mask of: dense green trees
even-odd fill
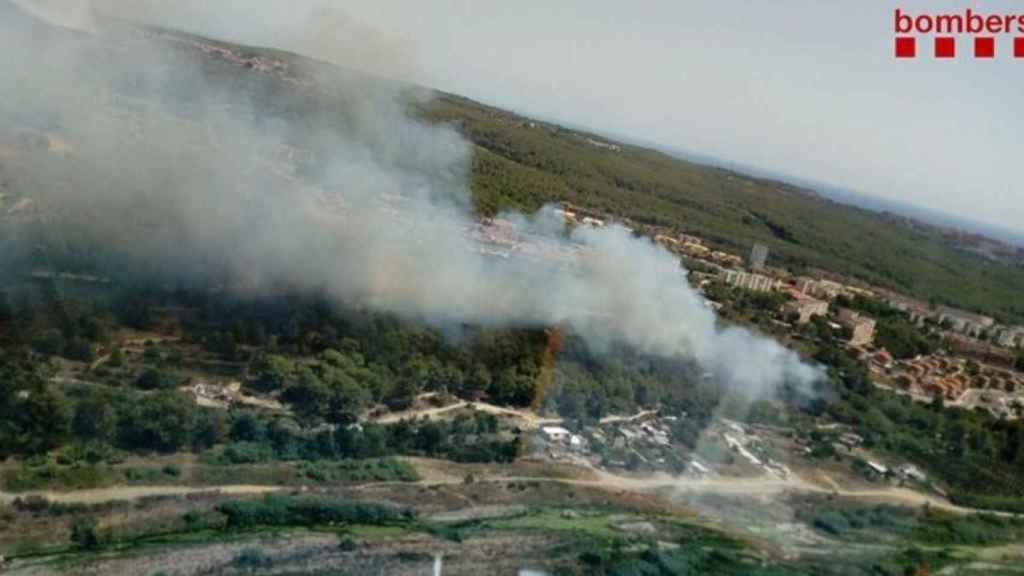
[[[421,111],[427,120],[454,124],[476,145],[471,185],[477,210],[488,215],[509,207],[529,212],[546,203],[564,201],[646,225],[663,226],[702,236],[715,245],[744,255],[755,241],[770,247],[773,261],[798,273],[816,269],[848,275],[920,298],[992,315],[1007,321],[1024,320],[1024,306],[1017,295],[1024,280],[1024,270],[1018,265],[992,261],[952,246],[940,229],[909,225],[900,219],[836,203],[796,186],[690,162],[645,148],[623,145],[616,151],[594,146],[589,139],[604,141],[603,137],[538,122],[454,96],[444,96]]]
[[[38,454],[75,441],[141,452],[203,451],[215,446],[225,462],[259,462],[275,459],[373,458],[395,454],[412,454],[472,461],[505,461],[516,457],[518,439],[498,433],[493,418],[477,415],[448,422],[401,422],[390,426],[356,425],[359,415],[378,403],[404,409],[420,392],[449,392],[504,404],[545,406],[576,422],[594,421],[609,413],[628,413],[640,407],[661,405],[671,414],[687,414],[672,425],[675,439],[693,448],[712,417],[730,411],[729,394],[689,362],[648,356],[616,347],[595,352],[571,333],[563,334],[553,366],[541,366],[550,337],[542,330],[500,330],[463,327],[454,339],[426,327],[364,310],[338,310],[312,297],[250,300],[179,290],[172,294],[152,293],[148,299],[195,312],[184,315],[184,346],[201,346],[219,363],[232,355],[245,385],[256,392],[276,394],[294,409],[295,419],[203,408],[175,389],[182,382],[171,365],[185,361],[173,347],[147,346],[140,360],[114,350],[108,363],[107,384],[64,386],[51,382],[45,351],[21,338],[4,345],[0,357],[0,454]],[[827,323],[817,320],[806,327],[821,332],[806,342],[816,348],[815,358],[829,367],[835,389],[821,392],[814,400],[793,396],[794,405],[811,416],[826,415],[855,427],[870,446],[926,464],[964,498],[983,492],[1005,498],[1024,497],[1024,427],[1016,422],[999,422],[983,414],[920,404],[874,389],[863,366],[839,347]],[[16,322],[45,339],[65,338],[61,318],[74,317],[74,327],[92,324],[77,312],[91,307],[66,305],[67,315],[48,312],[45,306],[31,311],[15,309]],[[905,317],[888,309],[871,309],[881,322],[892,322],[891,336],[915,351],[913,336],[903,332]],[[774,404],[754,404],[748,418],[775,423],[792,416]],[[113,325],[101,320],[104,330],[75,328],[66,333],[73,339],[99,335]],[[743,300],[750,311],[776,307],[778,303],[754,297]],[[153,315],[155,307],[139,303]]]
[[[49,386],[43,367],[35,363],[31,357],[0,351],[0,459],[15,453],[39,453],[58,447],[68,439],[71,429],[71,407],[67,399],[57,390]]]
[[[189,442],[192,422],[193,402],[187,397],[174,391],[161,391],[145,397],[144,401],[134,403],[121,414],[120,431],[121,438],[124,444],[143,451],[174,452],[187,446]]]

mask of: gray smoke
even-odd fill
[[[118,3],[105,0],[100,8],[85,9],[79,19],[53,16],[53,1],[33,7],[32,14],[80,32],[39,33],[40,23],[20,16],[0,20],[0,120],[19,136],[15,158],[0,157],[0,168],[13,182],[0,211],[9,210],[13,199],[30,197],[38,213],[59,215],[44,229],[51,241],[101,248],[105,256],[183,278],[201,278],[237,291],[322,290],[341,302],[366,305],[440,325],[452,322],[502,326],[568,326],[598,349],[621,343],[651,354],[694,359],[724,381],[756,395],[766,395],[783,383],[808,386],[819,373],[777,343],[739,328],[721,328],[673,255],[620,227],[567,229],[550,207],[533,216],[503,215],[520,249],[494,255],[492,246],[479,241],[481,230],[472,214],[468,184],[473,148],[451,127],[426,125],[414,119],[409,110],[430,96],[421,90],[372,77],[239,53],[212,52],[200,41],[134,31],[103,23],[109,13],[159,24],[161,13],[174,21],[176,3],[148,2],[117,13]],[[343,39],[358,43],[361,53],[380,55],[382,71],[396,68],[383,62],[401,58],[400,42],[372,49],[373,36],[351,19],[317,12],[316,31],[333,22],[337,27],[332,42],[310,42],[301,49],[322,60],[340,60],[317,51],[344,52]]]

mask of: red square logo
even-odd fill
[[[995,41],[994,37],[976,37],[974,40],[974,56],[977,58],[994,58],[995,54]]]
[[[1014,40],[1014,58],[1024,58],[1024,37],[1015,37]]]
[[[955,39],[952,37],[935,37],[935,45],[934,54],[936,58],[955,58]]]
[[[916,57],[916,39],[913,37],[896,37],[895,42],[895,56],[898,58],[912,58]]]

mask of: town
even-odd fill
[[[1000,324],[990,317],[945,306],[924,303],[902,294],[822,271],[818,276],[795,276],[783,268],[769,265],[770,250],[763,244],[754,244],[747,259],[722,249],[716,249],[699,236],[630,222],[617,222],[615,218],[563,202],[555,211],[570,226],[604,227],[613,223],[634,234],[643,234],[678,257],[689,271],[690,282],[707,297],[706,305],[719,311],[736,291],[779,295],[780,307],[768,312],[773,316],[772,331],[778,336],[800,338],[801,328],[818,319],[844,337],[844,344],[868,365],[877,386],[894,390],[924,403],[939,397],[948,404],[984,408],[998,417],[1019,418],[1024,410],[1024,376],[1020,353],[1024,348],[1024,326]],[[854,307],[858,303],[869,303],[905,320],[924,336],[930,336],[940,343],[928,354],[915,354],[889,350],[875,340],[879,319]],[[482,222],[477,238],[482,245],[505,246],[505,255],[518,251],[566,259],[564,246],[549,245],[516,233],[513,223],[497,218]],[[717,286],[730,288],[732,292],[713,289]]]

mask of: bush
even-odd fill
[[[154,368],[146,368],[139,376],[136,381],[136,386],[144,390],[166,390],[175,388],[180,383],[180,379],[174,375],[164,371]]]
[[[272,559],[260,550],[256,548],[246,548],[239,553],[233,561],[234,567],[240,570],[253,572],[258,570],[270,568],[273,563]]]
[[[71,527],[71,541],[79,548],[83,550],[93,550],[98,549],[100,545],[100,541],[97,530],[97,523],[94,517],[85,517],[74,520]]]
[[[852,528],[849,521],[841,512],[827,511],[818,514],[814,519],[814,526],[820,529],[836,536],[841,536]]]
[[[244,500],[227,502],[218,506],[217,510],[227,517],[227,527],[234,529],[249,529],[261,526],[305,526],[352,523],[376,525],[402,522],[411,518],[411,513],[390,505],[373,503],[351,502],[321,497],[282,496],[270,495],[259,501]]]
[[[26,511],[35,514],[39,514],[45,512],[49,509],[51,503],[46,497],[35,495],[30,495],[24,498],[16,498],[13,503],[13,507],[16,509]]]
[[[258,442],[234,442],[225,447],[222,457],[226,463],[235,464],[248,464],[268,462],[274,459],[275,455],[272,446]]]

